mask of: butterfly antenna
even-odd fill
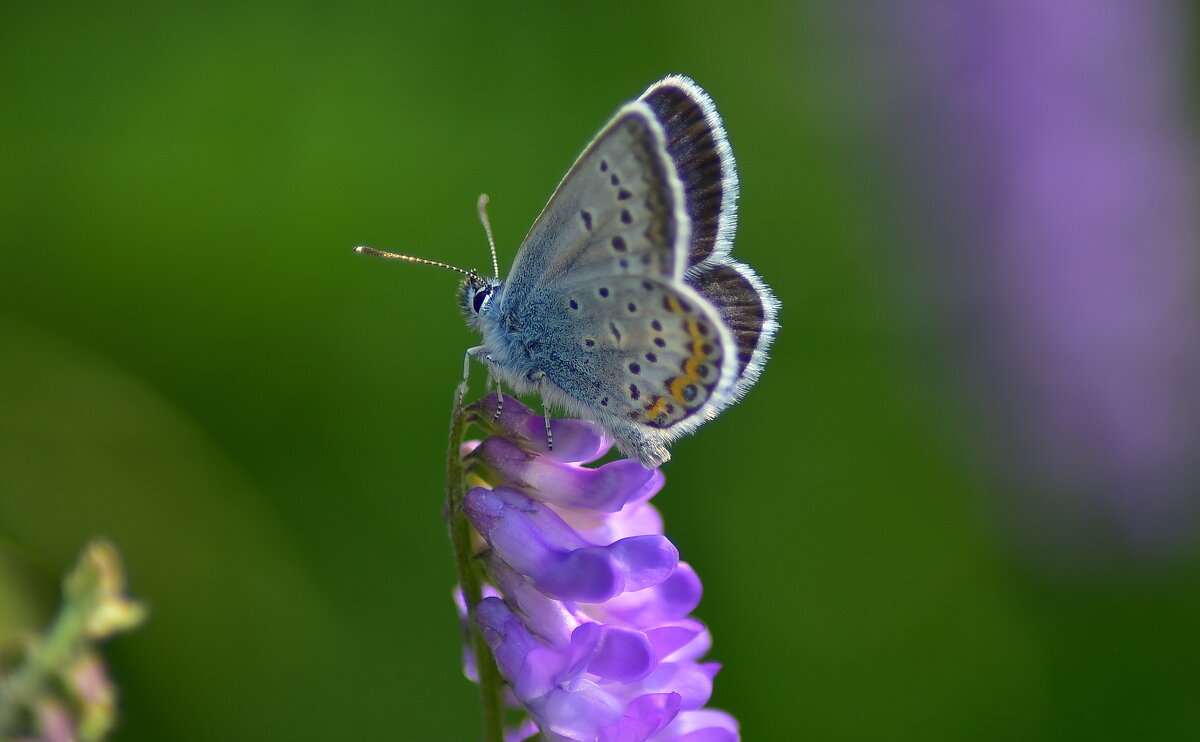
[[[477,275],[474,271],[468,270],[455,266],[440,262],[408,255],[395,253],[379,250],[365,246],[358,246],[353,249],[356,253],[378,257],[393,260],[399,260],[412,263],[424,264],[451,270],[469,276]]]
[[[488,239],[493,267],[495,276],[498,281],[500,277],[499,274],[497,253],[493,235],[486,209],[489,199],[486,194],[482,194],[479,198],[478,203],[478,213],[485,230]]]

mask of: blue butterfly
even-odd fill
[[[642,96],[619,109],[568,171],[521,245],[506,281],[430,261],[359,247],[359,252],[448,267],[467,274],[459,295],[470,325],[483,334],[483,343],[467,353],[484,361],[492,374],[519,392],[537,392],[545,401],[602,424],[622,451],[650,469],[669,460],[668,444],[710,420],[739,399],[759,378],[778,327],[779,300],[751,268],[730,256],[736,224],[737,173],[724,128],[709,96],[687,76],[669,76],[651,85]]]

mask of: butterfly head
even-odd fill
[[[501,282],[498,278],[484,277],[472,272],[467,275],[460,288],[460,302],[471,326],[477,329],[480,318],[497,297],[501,288]]]

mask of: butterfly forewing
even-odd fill
[[[514,262],[506,294],[512,298],[554,283],[568,274],[575,280],[582,276],[631,272],[654,277],[681,276],[686,263],[686,246],[690,238],[690,222],[685,216],[682,185],[666,152],[661,125],[646,105],[637,101],[624,107],[581,155],[561,183],[528,234]]]

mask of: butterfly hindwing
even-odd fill
[[[735,342],[737,358],[737,370],[736,381],[731,391],[730,402],[734,401],[756,382],[766,359],[767,351],[777,329],[778,301],[753,270],[743,264],[731,260],[703,271],[688,281],[700,293],[711,302],[724,323],[729,329]]]
[[[602,422],[617,434],[618,443],[628,448],[630,442],[647,441],[659,445],[691,430],[716,413],[737,375],[737,345],[714,306],[696,292],[675,280],[626,275],[565,282],[559,301],[569,310],[565,333],[553,344],[564,351],[560,358],[545,358],[541,364],[550,382],[594,414],[598,412]]]

